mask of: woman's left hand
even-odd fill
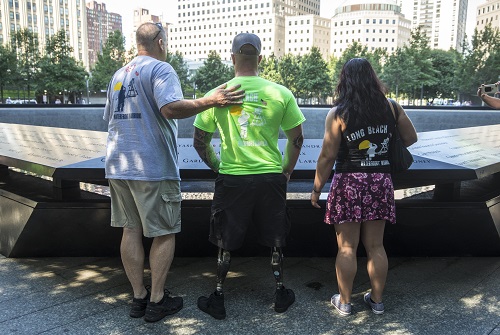
[[[311,190],[311,198],[310,196],[312,206],[316,208],[321,208],[321,207],[318,203],[321,192],[318,193],[313,190],[312,192]]]

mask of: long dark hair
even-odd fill
[[[350,121],[357,125],[380,124],[388,120],[388,102],[385,96],[386,89],[377,76],[368,60],[361,58],[353,58],[346,62],[342,69],[339,82],[336,88],[336,99],[333,105],[337,107],[335,117],[340,117],[347,125]]]

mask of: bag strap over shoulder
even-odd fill
[[[389,98],[390,99],[388,99],[391,110],[397,125],[398,120],[399,116],[399,111],[396,105],[395,101]]]

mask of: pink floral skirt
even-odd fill
[[[394,189],[390,173],[360,173],[338,173],[334,174],[327,200],[325,219],[325,223],[330,224],[336,223],[339,224],[346,222],[361,222],[371,220],[386,220],[393,224],[396,222],[394,194]]]

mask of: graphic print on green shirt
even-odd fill
[[[242,76],[234,78],[228,82],[228,87],[239,84],[245,92],[245,98],[242,105],[219,108],[211,108],[197,115],[193,125],[204,131],[213,133],[218,129],[221,141],[220,158],[221,162],[219,172],[223,174],[240,175],[271,173],[282,173],[282,154],[278,147],[279,129],[286,130],[294,128],[304,122],[305,118],[300,110],[292,93],[285,87],[256,76]],[[211,90],[207,95],[213,94]]]

